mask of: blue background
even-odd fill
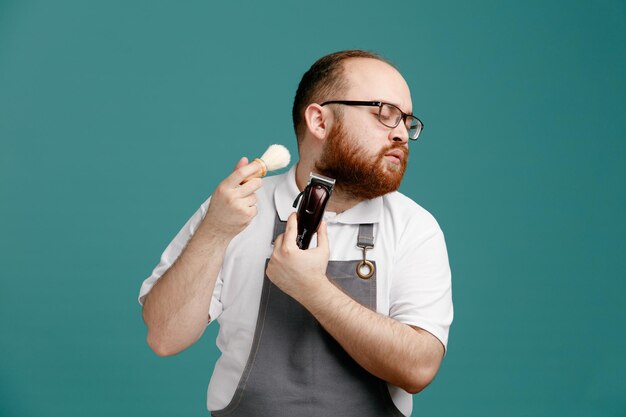
[[[433,2],[327,1],[308,2],[110,1],[0,1],[0,416],[205,416],[206,387],[218,352],[213,343],[217,327],[211,325],[200,342],[176,357],[158,358],[148,349],[136,293],[169,241],[242,155],[257,157],[272,143],[283,143],[296,155],[290,115],[293,96],[302,73],[320,56],[340,49],[361,48],[380,52],[400,68],[412,89],[414,111],[427,125],[419,142],[412,144],[410,165],[401,190],[435,215],[446,235],[453,274],[455,313],[448,354],[434,383],[415,397],[414,416],[625,416],[626,335],[625,280],[626,145],[623,120],[626,107],[626,3],[622,1]]]

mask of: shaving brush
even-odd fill
[[[290,161],[290,154],[287,148],[282,145],[274,144],[269,146],[262,156],[253,160],[251,163],[257,164],[259,166],[259,170],[253,175],[244,180],[245,182],[252,178],[264,177],[269,172],[286,167]]]

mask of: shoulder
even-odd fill
[[[396,191],[383,196],[383,203],[384,211],[396,217],[401,218],[422,224],[423,226],[439,228],[438,222],[432,214],[413,200],[400,192]]]
[[[396,236],[402,240],[406,239],[422,241],[442,232],[438,222],[432,214],[413,200],[400,192],[396,191],[383,196],[383,211],[381,221],[382,225],[393,230]]]

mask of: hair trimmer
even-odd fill
[[[293,206],[297,208],[297,217],[298,225],[296,243],[300,249],[308,249],[313,235],[316,233],[322,220],[326,205],[331,194],[336,180],[314,173],[310,173],[310,179],[308,184],[295,200]],[[300,203],[298,208],[298,201]]]

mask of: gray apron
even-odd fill
[[[394,416],[403,417],[391,399],[386,382],[369,373],[353,360],[337,342],[302,305],[276,287],[265,275],[263,285],[258,317],[251,351],[245,368],[232,400],[224,409],[212,412],[213,417],[249,417],[322,417],[339,416],[343,417]],[[376,273],[367,279],[360,279],[355,272],[360,260],[348,261],[329,261],[326,276],[355,300],[374,311],[376,310]],[[373,225],[359,225],[358,246],[372,248],[373,244]],[[277,216],[272,243],[279,234],[284,232],[285,224]]]

